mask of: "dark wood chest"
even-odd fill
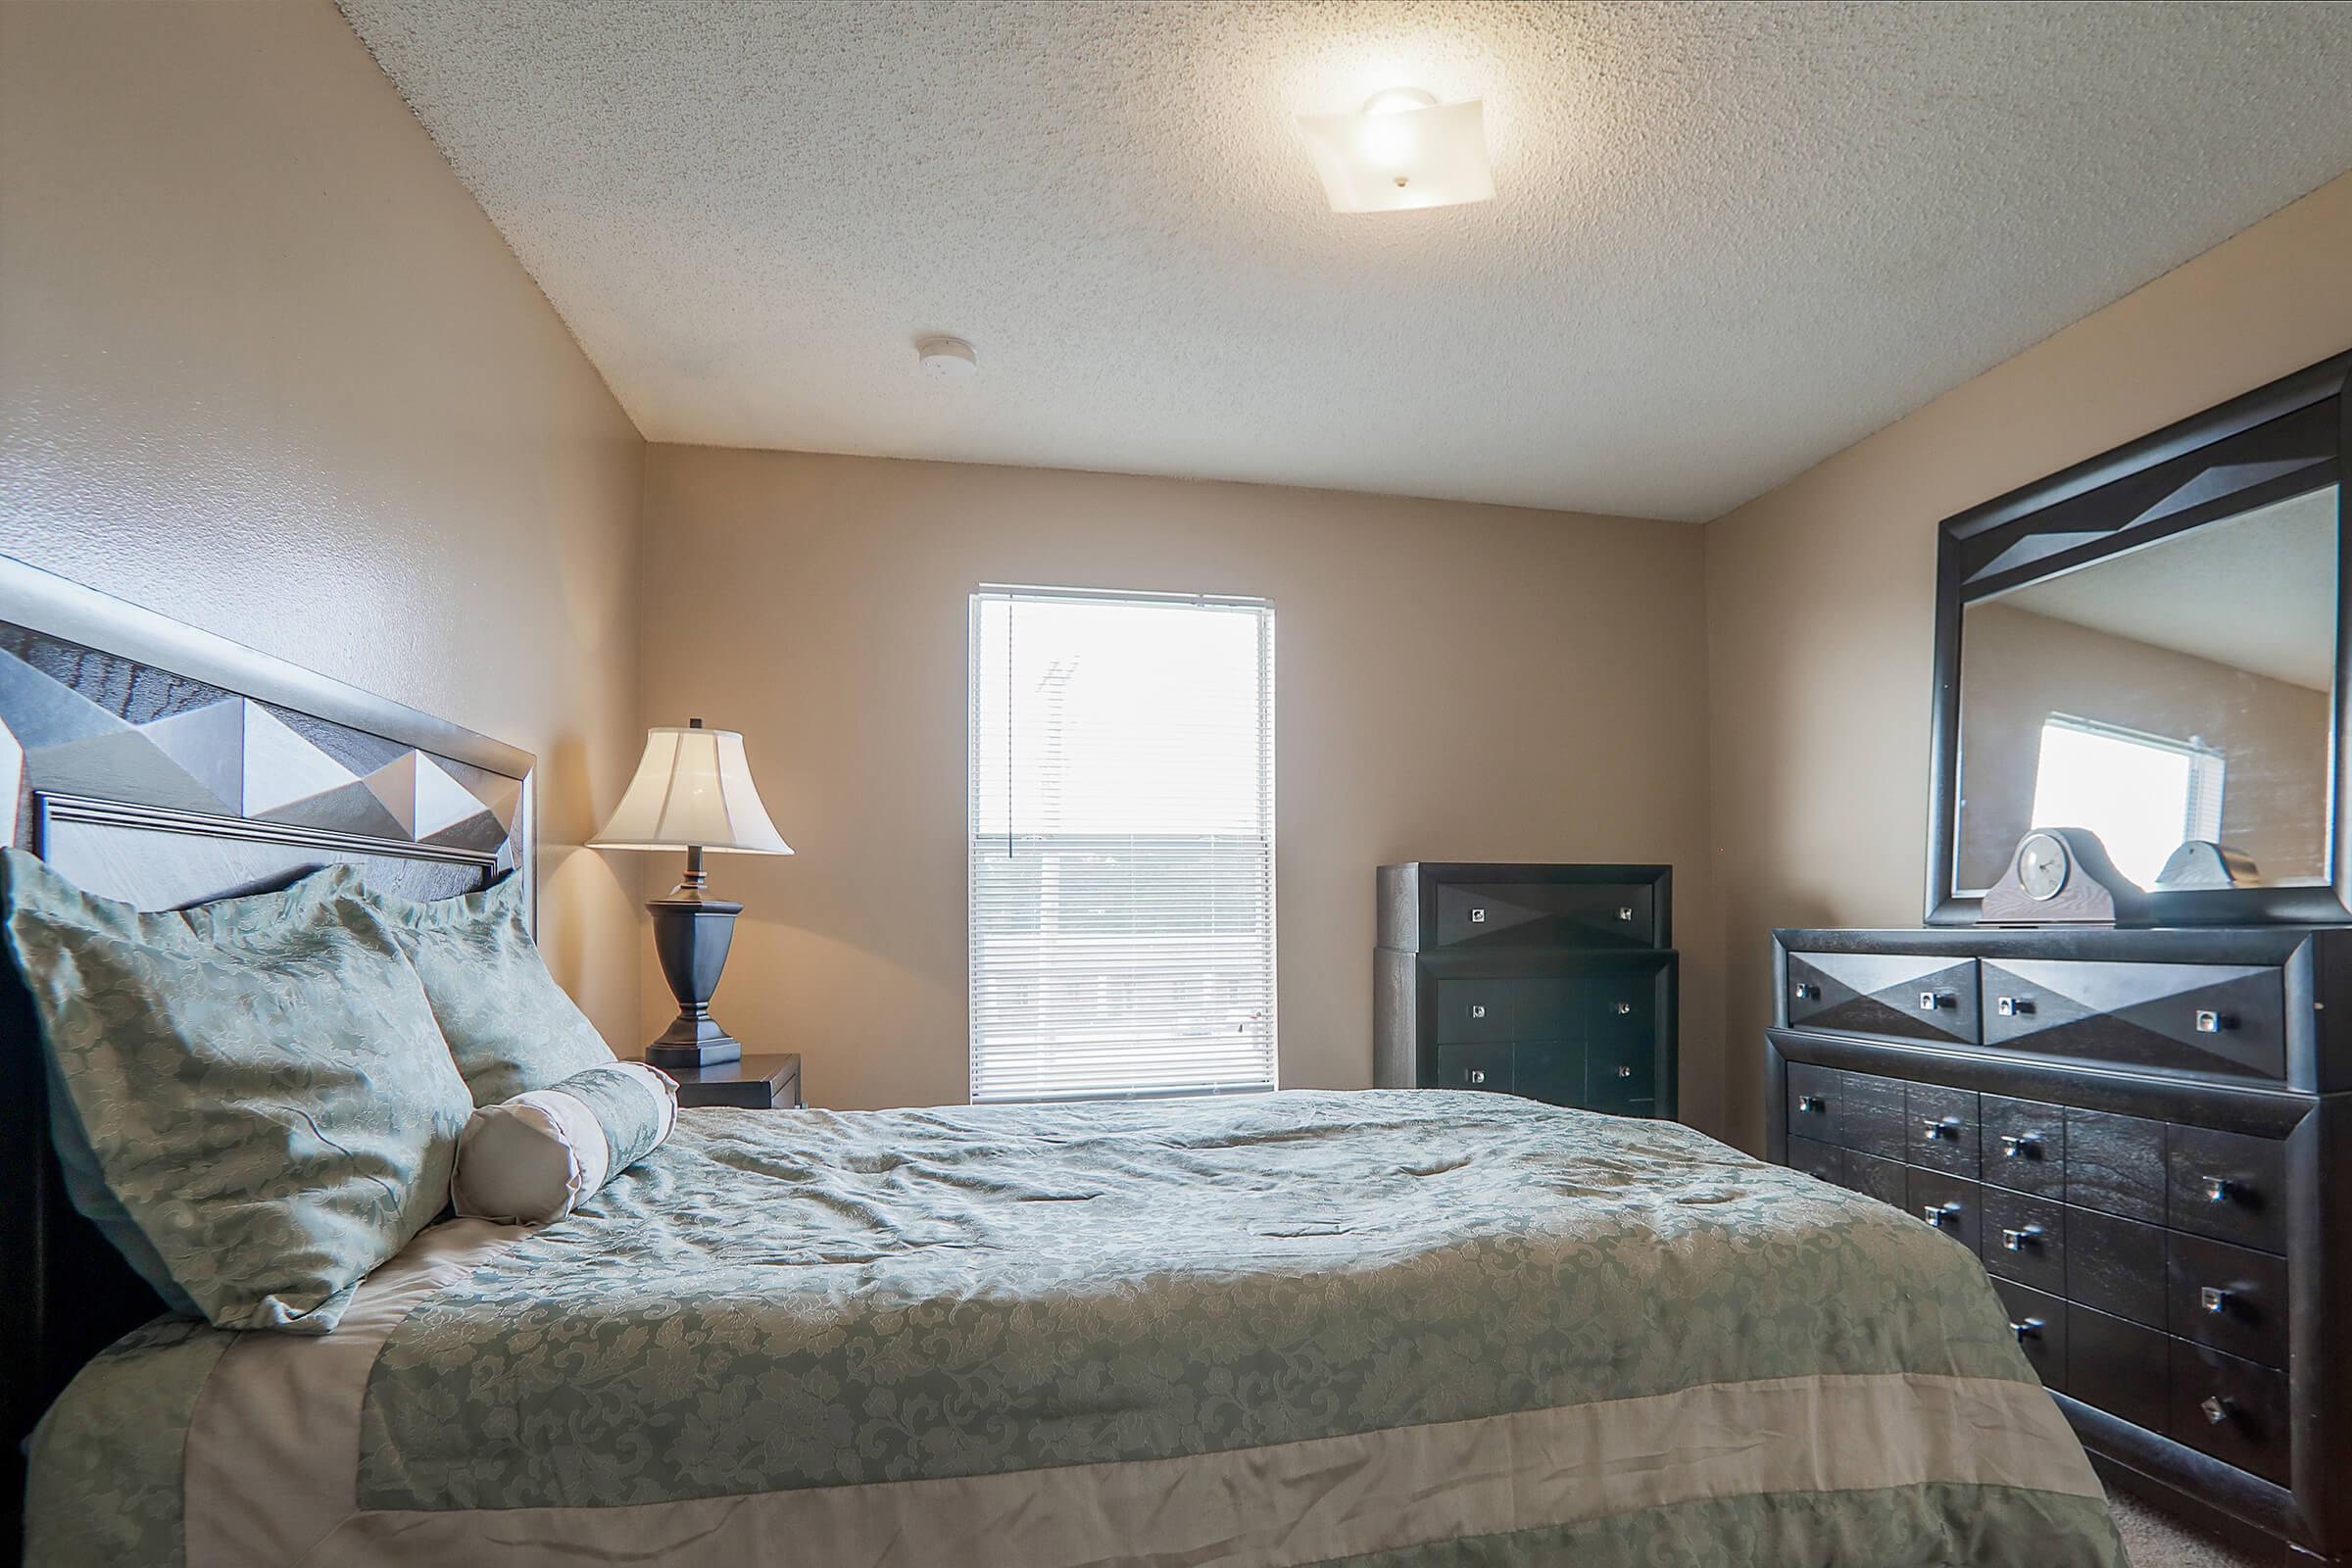
[[[1675,1110],[1677,956],[1671,945],[1671,872],[1665,866],[1415,862],[1380,867],[1375,1006],[1375,1082],[1384,1087],[1437,1087],[1513,1093],[1550,1102],[1631,1115],[1672,1116]]]
[[[1776,931],[1779,1003],[1767,1046],[1769,1156],[1905,1209],[1978,1254],[2025,1350],[2111,1483],[2147,1493],[2220,1530],[2308,1560],[2352,1563],[2352,1342],[2329,1322],[2352,1301],[2352,929],[2269,928],[2226,930]]]

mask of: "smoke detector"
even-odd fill
[[[916,343],[919,370],[930,377],[945,379],[964,379],[976,374],[976,354],[969,343],[952,336],[931,336]]]

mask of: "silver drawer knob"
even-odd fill
[[[1615,1004],[1615,1010],[1618,1015],[1629,1015],[1633,1009],[1630,1002],[1620,1002]]]
[[[1939,994],[1932,991],[1923,991],[1918,994],[1918,1004],[1922,1011],[1935,1011],[1940,1004]]]
[[[2043,1320],[2032,1317],[2011,1321],[2009,1326],[2013,1334],[2021,1343],[2030,1337],[2038,1337],[2044,1325]]]
[[[2201,1400],[2198,1407],[2209,1424],[2219,1424],[2225,1421],[2230,1413],[2229,1404],[2221,1396],[2209,1396]]]
[[[1952,1203],[1924,1205],[1921,1211],[1922,1218],[1932,1225],[1942,1227],[1950,1217],[1955,1216],[1959,1210],[1959,1205]]]
[[[1791,982],[1791,993],[1793,1000],[1801,1001],[1818,1000],[1821,994],[1819,986],[1801,981]]]
[[[1616,1075],[1621,1078],[1630,1078],[1633,1074],[1634,1069],[1629,1065],[1620,1065],[1616,1070]]]
[[[2212,1034],[2220,1032],[2224,1026],[2224,1020],[2218,1012],[2211,1010],[2197,1010],[2194,1015],[2194,1028],[2197,1033]]]
[[[1475,1019],[1483,1019],[1487,1014],[1487,1006],[1482,1004],[1473,1004],[1470,1008],[1470,1016]]]
[[[1995,1014],[2004,1017],[2027,1016],[2034,1012],[2034,1002],[2029,998],[2003,996],[1995,999]]]
[[[1470,923],[1485,923],[1487,916],[1487,910],[1481,906],[1470,909],[1469,917]]]
[[[2199,1292],[2199,1303],[2201,1310],[2209,1314],[2222,1315],[2229,1311],[2231,1300],[2231,1293],[2224,1289],[2203,1286]]]
[[[2000,1232],[2003,1249],[2014,1252],[2020,1251],[2029,1245],[2037,1247],[2045,1231],[2039,1224],[2030,1224],[2022,1229],[2004,1229]]]
[[[2038,1156],[2042,1142],[2037,1134],[2000,1135],[2003,1158],[2015,1158]]]
[[[1812,1113],[1825,1113],[1827,1108],[1826,1099],[1815,1095],[1800,1095],[1798,1102],[1799,1112]]]
[[[1484,1084],[1486,1080],[1486,1074],[1483,1069],[1470,1069],[1467,1075],[1467,1081],[1474,1085]]]
[[[1620,906],[1616,912],[1616,917],[1621,921],[1631,921],[1634,917],[1634,909],[1630,906]]]
[[[1947,1137],[1957,1140],[1959,1123],[1956,1117],[1935,1118],[1922,1118],[1923,1141],[1931,1142]]]
[[[2233,1200],[2236,1194],[2236,1185],[2227,1178],[2209,1177],[2203,1180],[2201,1185],[2206,1199],[2209,1202],[2220,1203]]]

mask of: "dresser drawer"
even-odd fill
[[[1515,1033],[1515,1014],[1531,982],[1523,980],[1503,979],[1446,979],[1436,982],[1437,1015],[1435,1039],[1439,1044],[1506,1041]]]
[[[1844,1081],[1852,1075],[1823,1066],[1790,1062],[1786,1070],[1787,1129],[1792,1140],[1799,1137],[1842,1146],[1845,1141],[1843,1126],[1845,1094]]]
[[[2059,1105],[1985,1094],[1980,1097],[1981,1175],[1984,1182],[2051,1199],[2063,1199],[2065,1186],[2065,1110]]]
[[[1441,947],[1662,947],[1657,926],[1654,890],[1650,885],[1595,883],[1442,884],[1437,887],[1437,945]]]
[[[2065,1195],[2068,1203],[2162,1224],[2167,1215],[2166,1128],[2164,1123],[2131,1116],[2069,1107],[2066,1113]]]
[[[1788,1165],[1822,1181],[1839,1185],[1844,1185],[1843,1152],[1835,1146],[1792,1136],[1788,1139]]]
[[[1437,1087],[1506,1092],[1513,1088],[1512,1048],[1507,1044],[1441,1044],[1437,1050]]]
[[[2175,1232],[2168,1236],[2169,1326],[2173,1334],[2273,1368],[2285,1368],[2288,1358],[2287,1261],[2271,1254]]]
[[[1981,1195],[1984,1229],[1983,1258],[1989,1273],[2061,1296],[2066,1290],[2066,1211],[2060,1203],[1986,1185]]]
[[[1849,1150],[1844,1154],[1844,1172],[1847,1185],[1856,1191],[1899,1209],[1907,1203],[1908,1168],[1899,1162]]]
[[[2284,1076],[2284,989],[2281,969],[2269,966],[1986,959],[1980,965],[1984,1043],[2029,1048],[2038,1053],[2108,1063],[2277,1081]]]
[[[2170,1224],[2175,1228],[2274,1252],[2285,1251],[2285,1200],[2284,1145],[2277,1140],[2177,1125],[2168,1130],[2168,1167],[2170,1175]]]
[[[2286,1380],[2283,1373],[2188,1342],[2171,1341],[2170,1435],[2176,1441],[2282,1486],[2290,1482],[2291,1430]]]
[[[1843,1111],[1839,1137],[1847,1148],[1886,1159],[1909,1159],[1911,1140],[1906,1119],[1906,1084],[1901,1080],[1846,1071],[1840,1075]]]
[[[1992,1283],[2008,1314],[2011,1332],[2045,1388],[2066,1393],[2067,1338],[2066,1302],[2061,1298],[1997,1276]]]
[[[1509,1046],[1509,1089],[1516,1094],[1554,1104],[1585,1105],[1586,1060],[1584,1047],[1576,1041],[1519,1041]]]
[[[1981,1190],[1978,1183],[1939,1172],[1913,1167],[1906,1170],[1906,1209],[1981,1255],[1982,1242]]]
[[[2169,1413],[2167,1390],[2172,1343],[2162,1332],[2106,1315],[2074,1301],[2068,1305],[2067,1394],[2154,1433],[2166,1432]]]
[[[1977,1042],[1979,995],[1976,960],[1956,957],[1847,954],[1790,953],[1788,956],[1787,1017],[1792,1027],[1909,1040],[1973,1044]]]
[[[2166,1275],[2167,1232],[2158,1226],[2086,1209],[2069,1207],[2065,1215],[2067,1250],[2067,1296],[2073,1300],[2105,1313],[2161,1329],[2168,1321]]]
[[[1907,1162],[1976,1180],[1980,1173],[1980,1130],[1978,1095],[1974,1092],[1912,1082],[1905,1087],[1906,1123],[1911,1141]]]
[[[1654,1110],[1656,1092],[1656,1054],[1654,1039],[1645,1026],[1640,1033],[1629,1035],[1619,1030],[1598,1030],[1590,1038],[1584,1056],[1583,1103],[1589,1108],[1620,1114],[1646,1115]]]

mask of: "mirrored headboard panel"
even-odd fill
[[[1968,923],[2030,829],[2065,826],[2095,832],[2123,875],[2154,896],[2148,915],[2161,924],[2334,923],[2352,920],[2352,868],[2343,814],[2345,452],[2352,449],[2351,355],[2343,355],[1944,522],[1940,542],[1927,919],[1934,924]],[[2214,886],[2209,854],[2198,877],[2174,858],[2188,842],[2223,845],[2229,886]]]

